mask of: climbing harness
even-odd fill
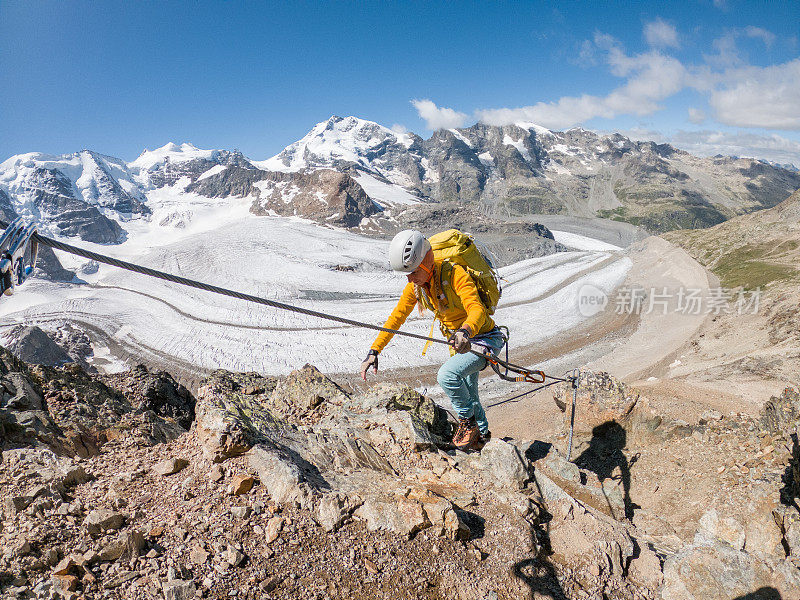
[[[22,284],[33,272],[38,252],[37,231],[35,225],[31,224],[25,226],[21,218],[17,218],[6,229],[0,238],[0,295],[12,295],[15,287]]]
[[[33,224],[25,226],[19,217],[10,226],[0,220],[0,227],[7,227],[0,239],[0,273],[2,277],[0,284],[0,292],[10,295],[16,285],[20,285],[32,274],[39,244],[102,263],[185,286],[296,313],[332,321],[347,325],[379,331],[439,344],[449,345],[447,340],[384,327],[300,307],[239,292],[178,276],[100,254],[71,245],[40,235]],[[540,370],[534,370],[512,363],[508,359],[508,344],[505,343],[505,361],[494,355],[488,349],[468,351],[484,358],[500,378],[506,381],[538,384],[537,387],[502,402],[508,402],[558,383],[571,383],[573,390],[573,396],[568,455],[571,451],[577,390],[580,373],[576,370],[562,377],[549,375]],[[504,338],[508,341],[508,328],[500,326],[505,330]]]

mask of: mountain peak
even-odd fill
[[[327,164],[339,161],[360,164],[370,168],[364,157],[371,149],[386,143],[399,143],[407,147],[411,142],[411,135],[398,133],[378,123],[353,116],[341,117],[333,114],[329,119],[318,123],[301,139],[285,148],[281,153],[267,160],[253,163],[261,168],[278,171],[296,171],[320,162]]]
[[[188,142],[184,142],[179,145],[173,142],[168,142],[167,144],[154,150],[145,149],[134,161],[130,163],[131,167],[148,170],[159,164],[163,163],[167,161],[174,162],[182,162],[199,158],[208,158],[213,154],[214,150],[206,150],[200,149]]]
[[[542,126],[532,122],[518,121],[513,124],[525,130],[530,130],[534,131],[537,135],[552,135],[553,133],[551,130]]]

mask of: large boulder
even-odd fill
[[[484,447],[480,453],[467,455],[464,459],[464,465],[478,473],[491,485],[501,488],[522,489],[530,478],[530,472],[529,463],[514,444],[498,438],[493,438]]]
[[[542,490],[545,496],[543,501],[552,518],[546,526],[546,543],[559,563],[581,572],[592,578],[591,586],[600,589],[612,578],[618,579],[625,576],[629,563],[635,555],[637,546],[626,525],[616,521],[591,508],[563,491],[558,491],[550,481],[550,489]]]
[[[367,392],[353,399],[352,404],[355,409],[373,413],[382,409],[389,411],[407,412],[411,415],[410,424],[416,430],[411,432],[415,436],[420,435],[424,438],[425,434],[418,431],[423,427],[427,430],[437,444],[446,445],[452,433],[451,425],[448,421],[446,411],[436,404],[428,397],[403,384],[386,382],[374,385]]]
[[[6,336],[9,341],[7,348],[19,358],[27,363],[40,364],[51,366],[60,366],[72,361],[72,357],[42,330],[36,326],[18,326],[10,330]]]
[[[288,423],[278,419],[265,407],[258,394],[253,394],[253,390],[242,386],[239,376],[223,371],[215,371],[198,389],[195,409],[197,434],[206,456],[214,462],[221,462],[231,457],[244,454],[258,442],[272,439],[273,433],[288,428]]]
[[[591,435],[595,428],[610,422],[623,422],[633,410],[639,398],[639,394],[630,390],[627,385],[605,372],[582,372],[576,398],[576,413],[580,417],[574,420],[574,433],[579,436]],[[563,429],[566,431],[569,427],[573,388],[567,384],[560,384],[554,392],[554,401],[565,412]]]
[[[348,394],[334,382],[312,365],[307,364],[301,369],[293,371],[286,377],[279,380],[267,400],[270,410],[282,416],[289,418],[306,414],[313,409],[320,408],[324,411],[329,405],[340,406],[349,398]]]
[[[544,449],[546,454],[540,457],[533,448],[528,452],[537,459],[533,462],[535,483],[543,494],[551,492],[558,494],[553,488],[563,491],[594,509],[617,520],[624,520],[626,516],[626,499],[624,491],[615,485],[611,485],[605,480],[601,481],[595,472],[589,469],[579,467],[576,463],[568,461],[553,446]]]
[[[780,396],[772,396],[763,406],[760,412],[760,424],[763,430],[771,433],[786,432],[794,432],[794,430],[800,423],[800,391],[793,388],[785,388]]]
[[[800,590],[800,572],[795,565],[785,560],[765,559],[735,548],[724,542],[700,539],[666,560],[664,564],[664,584],[661,600],[729,600],[735,598],[795,598]],[[756,595],[758,590],[773,590],[773,595]]]
[[[195,417],[194,409],[195,400],[187,389],[176,381],[170,374],[164,371],[149,371],[145,365],[138,365],[134,369],[120,374],[110,375],[104,378],[108,383],[110,387],[120,391],[137,411],[151,411],[157,415],[171,419],[187,431],[190,427]]]

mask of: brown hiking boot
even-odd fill
[[[473,446],[481,437],[477,424],[473,416],[469,418],[463,418],[459,419],[459,426],[452,440],[453,445],[459,450],[466,451],[470,450]]]

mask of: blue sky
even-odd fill
[[[418,2],[48,2],[0,0],[0,161],[16,153],[36,151],[58,154],[87,148],[132,161],[143,149],[186,140],[204,148],[237,148],[254,159],[265,159],[305,134],[316,123],[332,115],[354,115],[428,136],[437,127],[468,126],[480,119],[495,124],[529,120],[557,130],[575,125],[673,143],[694,152],[752,155],[800,165],[800,2],[741,2],[734,0],[690,0],[683,2],[559,2]]]

